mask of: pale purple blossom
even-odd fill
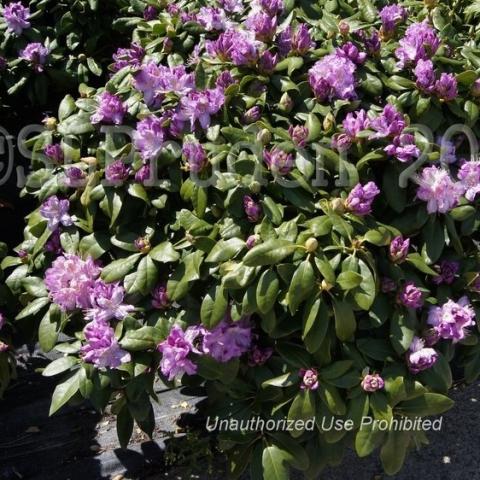
[[[256,122],[261,118],[262,112],[261,108],[258,106],[254,106],[247,110],[242,116],[242,122],[247,125],[251,124]]]
[[[149,21],[153,20],[158,17],[158,12],[156,8],[152,5],[147,5],[143,12],[143,16],[144,20]]]
[[[457,85],[457,81],[455,75],[447,73],[442,73],[439,79],[435,84],[435,94],[441,99],[445,101],[451,101],[455,99],[458,95]]]
[[[150,179],[151,175],[151,168],[149,163],[144,163],[136,172],[134,177],[136,182],[144,184],[145,183]]]
[[[2,353],[7,352],[10,348],[8,344],[2,341],[0,341],[0,353]]]
[[[419,148],[415,145],[415,138],[413,134],[407,133],[403,133],[394,138],[392,143],[383,149],[388,155],[396,157],[400,162],[405,163],[411,162],[414,159],[419,157],[421,153]]]
[[[136,68],[140,66],[145,55],[145,50],[137,43],[133,42],[128,48],[118,48],[116,52],[113,56],[114,63],[112,69],[116,72],[128,66]]]
[[[203,337],[202,348],[203,353],[207,354],[219,362],[224,363],[239,357],[250,349],[252,341],[252,336],[250,324],[247,320],[242,320],[234,322],[226,319],[211,330],[206,330]]]
[[[427,323],[432,326],[437,332],[441,338],[451,340],[455,343],[465,338],[468,332],[468,327],[475,325],[475,313],[473,308],[470,304],[468,299],[465,295],[456,302],[450,299],[441,306],[434,306],[430,308]]]
[[[415,65],[420,59],[425,60],[432,57],[436,52],[440,45],[440,40],[434,29],[426,21],[419,23],[414,23],[408,27],[404,37],[399,42],[400,46],[396,49],[395,54],[399,61],[397,65],[401,68],[411,64]]]
[[[337,54],[346,58],[358,65],[362,64],[366,61],[367,57],[367,53],[360,51],[356,45],[351,42],[347,42],[336,50]]]
[[[310,32],[306,24],[301,23],[294,29],[289,25],[278,37],[278,46],[280,55],[285,56],[289,54],[293,54],[302,56],[315,47],[315,43],[312,39]]]
[[[87,363],[92,363],[98,368],[104,368],[109,369],[116,368],[123,364],[131,361],[131,357],[129,353],[121,348],[115,336],[114,329],[106,323],[93,321],[86,325],[84,332],[86,343],[81,349],[83,360]]]
[[[308,77],[310,85],[316,97],[319,101],[339,99],[352,99],[356,98],[355,85],[355,76],[356,66],[353,62],[346,58],[335,53],[325,56],[320,60],[309,70]]]
[[[406,307],[416,309],[420,308],[424,305],[423,295],[421,291],[414,283],[410,281],[405,284],[403,288],[400,292],[398,298],[399,302]]]
[[[254,234],[249,236],[246,241],[246,245],[247,249],[251,249],[259,243],[260,239],[260,237],[259,236]]]
[[[389,248],[389,259],[396,263],[400,263],[404,261],[407,257],[410,245],[410,238],[405,239],[401,236],[397,236],[391,241]]]
[[[453,283],[458,275],[459,270],[460,266],[459,262],[446,260],[442,260],[439,265],[434,268],[439,274],[431,280],[436,284],[445,284],[449,285]]]
[[[299,374],[302,380],[300,388],[302,390],[317,390],[319,386],[318,375],[318,371],[314,368],[310,368],[308,369],[300,369]]]
[[[91,122],[95,124],[100,123],[120,125],[123,121],[124,116],[126,113],[126,108],[120,97],[107,91],[103,91],[98,98],[98,105],[95,114],[91,116]]]
[[[162,119],[153,115],[151,115],[137,123],[135,131],[133,135],[134,144],[135,148],[139,151],[142,158],[144,160],[156,159],[161,151],[165,140],[165,132],[162,125],[163,121]]]
[[[217,57],[224,61],[231,61],[237,66],[251,66],[255,64],[259,57],[259,49],[262,44],[255,39],[255,35],[250,31],[230,29],[220,35],[216,41],[207,41],[206,46],[207,54],[213,57]]]
[[[127,165],[120,159],[118,159],[108,164],[105,169],[105,177],[108,182],[117,183],[123,183],[129,176],[130,171]]]
[[[267,50],[262,53],[258,61],[258,68],[261,73],[271,74],[274,70],[278,62],[278,55],[274,54]]]
[[[236,83],[236,82],[232,75],[230,71],[226,70],[222,72],[221,72],[216,81],[216,85],[218,88],[222,88],[224,90],[228,88],[230,86]]]
[[[151,61],[142,66],[142,67],[134,79],[134,87],[139,91],[143,93],[143,98],[148,107],[156,106],[161,103],[162,95],[157,91],[164,75],[164,71],[155,62]]]
[[[474,160],[470,160],[472,161],[467,161],[462,164],[458,172],[458,176],[465,190],[465,196],[467,200],[473,202],[476,197],[480,192],[480,161]]]
[[[417,195],[419,199],[427,202],[427,209],[428,213],[445,213],[457,206],[460,199],[464,192],[464,188],[461,183],[453,181],[448,171],[436,166],[425,167],[417,179],[418,186]]]
[[[374,392],[380,390],[384,388],[385,383],[382,377],[378,374],[367,374],[363,379],[361,384],[362,389],[366,392]]]
[[[85,182],[85,172],[77,167],[70,167],[63,172],[65,173],[64,184],[68,187],[75,188],[83,186]]]
[[[29,21],[30,17],[30,11],[28,7],[24,7],[21,2],[11,2],[3,8],[3,16],[7,26],[7,30],[17,35],[21,34],[23,30],[29,28],[31,25]]]
[[[44,202],[40,208],[40,213],[42,217],[48,220],[47,225],[51,231],[55,231],[60,225],[67,226],[71,226],[73,223],[73,218],[69,213],[70,203],[68,199],[60,199],[55,195],[53,195]]]
[[[253,0],[252,5],[253,10],[263,10],[272,16],[277,15],[282,12],[284,8],[284,4],[283,0]]]
[[[436,77],[433,64],[431,60],[426,60],[420,59],[415,67],[414,72],[416,79],[416,83],[417,87],[426,92],[430,93],[434,90],[435,86]]]
[[[406,21],[408,15],[407,10],[403,7],[399,5],[393,4],[384,7],[379,13],[380,18],[382,22],[382,26],[383,32],[387,34],[391,34],[395,30],[396,26]]]
[[[184,331],[179,326],[174,325],[166,339],[158,345],[158,351],[163,354],[160,364],[161,373],[166,376],[169,381],[184,374],[191,375],[197,373],[197,366],[188,358],[191,353],[201,354],[201,352],[194,346],[194,342],[202,330],[197,327],[189,327]]]
[[[230,22],[227,21],[227,17],[224,10],[219,8],[209,7],[201,7],[199,11],[196,16],[196,21],[201,25],[208,31],[218,31],[225,30]]]
[[[187,161],[190,171],[197,173],[203,170],[208,163],[207,156],[205,151],[203,147],[200,143],[191,141],[183,144],[182,153]]]
[[[401,134],[406,127],[406,123],[404,115],[398,111],[394,105],[390,104],[386,104],[381,114],[370,121],[370,128],[376,132],[369,137],[370,139],[390,137],[395,137]]]
[[[293,154],[288,153],[281,149],[275,146],[270,150],[265,149],[263,153],[264,159],[265,162],[272,173],[282,175],[287,175],[292,169],[294,165],[294,159]]]
[[[364,185],[358,184],[352,189],[347,198],[345,204],[346,208],[356,215],[363,216],[368,215],[371,211],[373,202],[375,198],[380,192],[380,191],[374,182],[369,182]]]
[[[62,148],[60,144],[50,144],[45,146],[44,150],[44,154],[48,157],[54,162],[58,164],[62,163],[64,159],[64,156]]]
[[[211,117],[219,112],[223,106],[225,99],[223,91],[218,88],[201,91],[197,91],[191,92],[180,100],[181,114],[186,121],[189,120],[191,128],[194,129],[197,121],[203,129],[207,129],[210,125],[211,121]]]
[[[90,293],[94,286],[96,278],[100,275],[100,269],[90,256],[85,260],[73,254],[65,254],[56,259],[51,266],[45,273],[45,285],[49,292],[53,302],[59,305],[62,310],[67,311],[77,308],[85,309],[90,308]]]
[[[123,303],[125,294],[124,288],[117,283],[108,284],[100,280],[97,280],[90,295],[91,308],[86,311],[85,318],[91,320],[98,322],[106,322],[112,319],[123,320],[135,308],[131,305]]]
[[[244,9],[243,3],[242,0],[217,0],[219,6],[223,8],[227,13],[242,13]]]
[[[60,255],[64,252],[61,245],[60,230],[59,228],[54,231],[51,234],[49,238],[44,247],[45,251],[51,253],[55,255]]]
[[[425,347],[425,341],[418,337],[414,337],[406,355],[407,364],[411,373],[417,374],[424,370],[431,368],[435,364],[438,359],[438,353],[432,348]]]
[[[309,131],[307,127],[302,125],[297,125],[295,126],[291,125],[288,131],[291,138],[294,144],[300,148],[304,148],[306,146],[309,134]]]
[[[49,53],[49,49],[40,43],[36,42],[29,43],[20,53],[19,58],[24,60],[28,62],[32,65],[35,72],[39,73],[43,72]]]
[[[250,30],[255,34],[255,38],[261,41],[267,42],[271,41],[276,32],[277,26],[277,18],[274,16],[270,16],[268,13],[260,11],[253,11],[247,18],[245,22],[246,27]]]
[[[440,161],[444,164],[451,164],[457,161],[456,151],[456,147],[455,143],[445,139],[443,139],[440,135],[437,139],[437,144],[440,145]]]
[[[332,140],[332,147],[337,149],[339,151],[347,151],[357,139],[360,132],[369,128],[370,122],[366,110],[362,109],[355,112],[349,112],[342,123],[342,125],[344,132],[334,136]]]

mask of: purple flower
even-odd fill
[[[30,11],[28,7],[24,7],[21,2],[11,2],[3,8],[3,16],[5,21],[7,25],[7,30],[17,35],[21,34],[23,30],[29,28],[31,25],[29,21],[30,15]]]
[[[162,284],[158,284],[152,292],[152,306],[157,309],[162,310],[169,308],[171,302],[168,297],[166,285]]]
[[[402,290],[399,294],[398,299],[401,304],[408,308],[412,308],[417,309],[422,307],[424,302],[422,293],[420,289],[417,288],[413,282],[407,282]]]
[[[19,58],[24,60],[30,63],[33,67],[35,72],[39,73],[43,72],[46,61],[49,54],[49,50],[42,44],[37,42],[33,42],[28,44],[24,49],[20,51]]]
[[[149,180],[151,175],[151,171],[150,164],[147,163],[142,165],[138,171],[136,171],[135,176],[135,182],[140,183],[144,184],[147,180]]]
[[[427,202],[427,210],[430,214],[438,212],[441,213],[446,213],[456,206],[464,192],[464,187],[458,182],[454,182],[450,176],[447,170],[434,166],[423,168],[423,170],[417,180],[419,187],[417,191],[417,196],[419,199]]]
[[[294,163],[294,158],[292,154],[290,154],[275,146],[270,150],[264,149],[264,160],[271,172],[276,175],[286,175],[292,170]]]
[[[260,11],[253,11],[247,18],[245,22],[246,27],[254,33],[256,38],[262,41],[267,42],[271,41],[276,32],[277,24],[277,18],[274,16],[270,16],[268,13]]]
[[[45,273],[45,285],[48,290],[53,301],[60,306],[61,309],[66,311],[78,308],[86,309],[90,307],[90,294],[96,279],[100,274],[100,269],[90,256],[85,260],[73,254],[65,254],[56,259],[51,266]]]
[[[277,15],[282,12],[284,8],[284,4],[283,0],[255,0],[251,3],[254,10],[259,10],[257,9],[263,10],[269,14],[269,15],[273,16]]]
[[[258,67],[260,72],[264,73],[269,74],[273,72],[278,62],[278,57],[267,50],[267,51],[263,52],[258,61]]]
[[[252,66],[257,62],[259,55],[259,48],[262,42],[258,42],[252,32],[240,30],[228,30],[221,34],[216,41],[210,41],[206,43],[206,47],[207,53],[211,56],[217,57],[224,61],[231,61],[237,66]]]
[[[319,386],[318,377],[318,372],[314,367],[309,369],[302,369],[299,371],[299,375],[302,379],[301,387],[300,385],[301,390],[317,390]]]
[[[325,56],[312,67],[308,74],[309,83],[315,95],[319,101],[338,99],[352,99],[356,98],[355,87],[355,77],[356,65],[348,59],[335,53]]]
[[[217,88],[208,90],[191,92],[180,100],[181,114],[185,120],[190,120],[190,125],[193,130],[197,121],[203,129],[207,129],[210,125],[211,121],[211,116],[219,112],[223,106],[225,99],[224,93],[221,89]]]
[[[406,355],[407,364],[411,373],[416,374],[433,366],[438,359],[438,353],[432,348],[426,348],[424,340],[418,337],[414,337]]]
[[[9,346],[8,344],[2,341],[0,341],[0,353],[3,353],[8,351],[10,347]]]
[[[414,72],[416,79],[416,83],[417,87],[429,93],[433,92],[435,85],[435,73],[432,61],[420,59],[415,67]]]
[[[144,9],[143,14],[144,20],[149,21],[153,20],[158,17],[158,12],[156,8],[154,6],[150,5],[149,5]]]
[[[251,235],[247,238],[246,242],[246,246],[248,250],[252,249],[255,245],[257,245],[260,240],[260,237],[257,235]]]
[[[400,47],[396,49],[395,54],[399,60],[398,65],[401,69],[408,64],[416,64],[420,59],[425,60],[433,56],[436,52],[440,44],[440,40],[435,31],[426,21],[419,23],[414,23],[408,27],[405,36],[399,41]]]
[[[294,31],[291,26],[288,26],[280,35],[278,39],[278,47],[281,56],[285,56],[291,53],[302,56],[306,54],[311,49],[315,47],[315,43],[312,39],[308,28],[306,24],[300,24]]]
[[[440,162],[443,164],[451,164],[457,162],[456,151],[456,146],[453,142],[446,140],[439,136],[436,143],[440,145]]]
[[[59,144],[50,144],[44,147],[44,154],[49,157],[52,161],[58,164],[60,164],[63,162],[64,158],[63,150]]]
[[[434,268],[440,274],[432,279],[433,283],[437,284],[445,284],[449,285],[453,283],[458,273],[460,268],[460,264],[455,261],[442,260],[439,265]]]
[[[76,167],[70,167],[63,172],[65,173],[64,184],[68,187],[75,188],[80,187],[84,185],[85,174],[80,168]]]
[[[217,78],[216,82],[216,86],[225,90],[226,89],[231,85],[235,84],[236,82],[232,75],[230,71],[226,70],[221,73]]]
[[[402,23],[406,20],[408,15],[407,11],[404,7],[395,4],[384,7],[379,13],[380,18],[382,22],[382,29],[384,33],[388,35],[392,33],[395,29],[398,24]]]
[[[207,354],[220,363],[225,363],[246,353],[250,348],[252,340],[251,328],[248,321],[244,320],[233,322],[229,320],[224,320],[211,330],[205,331],[203,339],[202,348],[203,353]]]
[[[160,363],[161,371],[163,375],[167,376],[170,381],[183,374],[192,375],[197,372],[197,366],[187,357],[192,353],[200,354],[201,352],[195,348],[194,341],[202,330],[197,327],[188,327],[184,332],[179,326],[175,325],[171,330],[166,340],[158,345],[158,351],[162,353],[162,359]]]
[[[208,163],[206,153],[203,147],[200,143],[196,142],[188,142],[183,145],[182,153],[187,161],[188,162],[189,170],[193,172],[198,173],[203,170]]]
[[[410,239],[405,239],[401,236],[396,236],[392,241],[389,248],[389,257],[393,262],[398,263],[403,262],[408,254],[408,252],[410,245]]]
[[[196,17],[196,21],[201,25],[208,31],[221,30],[225,30],[228,24],[226,15],[224,10],[218,8],[208,7],[201,7],[199,12]]]
[[[143,93],[144,100],[147,106],[155,106],[159,104],[162,98],[161,94],[157,91],[163,77],[163,71],[155,62],[151,61],[141,67],[134,80],[134,87],[138,90]]]
[[[367,53],[372,56],[376,55],[380,50],[381,48],[381,44],[380,37],[377,31],[373,31],[369,37],[365,36],[367,35],[362,35],[362,39],[364,43]]]
[[[387,277],[383,277],[381,281],[381,289],[383,293],[389,293],[396,290],[396,284],[391,278]]]
[[[294,144],[300,148],[304,148],[306,146],[308,137],[309,135],[309,131],[307,127],[299,125],[295,126],[291,125],[288,131],[291,138]]]
[[[368,215],[371,211],[372,204],[375,198],[380,192],[380,191],[374,182],[369,182],[363,186],[359,183],[352,189],[347,198],[345,204],[347,209],[356,215],[363,216]]]
[[[60,229],[55,229],[57,230],[53,231],[49,238],[44,247],[46,252],[49,252],[55,255],[60,255],[64,252],[63,251],[61,244],[60,233]]]
[[[406,122],[402,113],[398,112],[396,108],[391,104],[386,104],[381,114],[377,117],[370,121],[370,128],[376,132],[370,136],[370,139],[389,137],[396,137],[402,133],[406,126]]]
[[[457,303],[452,300],[449,300],[441,306],[434,306],[430,308],[427,322],[434,328],[441,338],[451,340],[455,343],[465,338],[468,327],[475,325],[475,313],[466,296],[463,296]]]
[[[457,82],[456,78],[454,74],[442,73],[439,80],[435,84],[435,92],[437,96],[441,99],[445,101],[451,101],[455,99],[458,95]]]
[[[70,203],[68,199],[59,199],[57,196],[53,195],[44,202],[40,208],[40,213],[42,217],[48,220],[47,226],[51,231],[55,231],[59,225],[70,226],[73,224],[73,220],[69,213]]]
[[[134,42],[130,46],[129,48],[118,48],[116,52],[113,56],[114,64],[112,69],[116,72],[128,66],[136,68],[140,66],[143,58],[145,54],[145,50],[138,44]]]
[[[88,320],[92,320],[98,322],[106,322],[112,319],[123,320],[134,309],[133,305],[125,304],[123,302],[125,294],[124,288],[117,283],[107,284],[100,280],[97,280],[90,295],[91,309],[87,310],[85,317]]]
[[[157,158],[164,144],[165,138],[165,132],[162,125],[163,121],[162,119],[153,115],[151,115],[137,123],[135,131],[133,135],[134,145],[139,152],[143,160],[148,160]]]
[[[251,124],[256,122],[261,118],[262,112],[261,108],[258,106],[254,106],[246,111],[242,116],[242,122],[245,124]]]
[[[95,114],[91,116],[91,122],[95,124],[100,123],[113,124],[118,125],[122,123],[124,116],[126,112],[126,108],[123,103],[120,97],[107,91],[103,91],[98,98],[98,106]]]
[[[2,330],[6,323],[6,319],[4,315],[0,312],[0,330]]]
[[[333,138],[332,143],[332,147],[340,151],[345,151],[349,149],[353,142],[357,140],[357,137],[360,132],[369,128],[370,121],[367,116],[367,112],[362,109],[358,111],[348,113],[342,124],[345,133],[336,134]]]
[[[248,365],[251,367],[260,366],[266,363],[273,353],[273,349],[268,347],[262,348],[255,344],[248,354]]]
[[[242,0],[217,0],[217,2],[226,12],[231,13],[242,13],[244,9],[243,3]]]
[[[362,389],[366,392],[374,392],[380,390],[384,388],[385,382],[379,374],[367,374],[363,379],[361,383]]]
[[[420,149],[416,146],[415,142],[415,138],[413,134],[408,133],[404,133],[399,135],[393,139],[393,143],[387,146],[384,150],[388,155],[396,157],[400,162],[407,163],[420,156]]]
[[[92,363],[98,368],[116,368],[123,364],[131,361],[131,357],[129,353],[121,348],[115,336],[115,332],[107,323],[92,321],[85,326],[84,333],[87,343],[81,349],[83,360],[87,363]]]
[[[259,221],[261,217],[262,213],[262,209],[260,205],[251,197],[247,195],[243,196],[243,202],[244,210],[248,220],[253,223],[255,223]]]
[[[192,91],[195,87],[195,75],[192,73],[188,73],[183,65],[180,65],[172,67],[167,67],[160,65],[159,70],[160,77],[157,84],[155,85],[156,93],[174,93],[180,96],[185,95]]]
[[[480,192],[480,161],[474,161],[472,160],[464,162],[458,172],[458,176],[465,190],[465,197],[471,202],[473,202],[475,198]]]
[[[365,52],[360,52],[358,48],[351,42],[347,42],[339,48],[337,50],[337,54],[346,58],[358,65],[362,64],[366,61],[367,55]]]
[[[128,179],[129,173],[129,169],[121,159],[119,159],[108,164],[105,169],[105,177],[108,182],[115,183],[121,183]]]

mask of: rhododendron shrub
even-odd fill
[[[103,89],[82,87],[80,99],[66,98],[59,107],[58,126],[32,139],[34,168],[23,193],[36,196],[40,206],[28,216],[24,242],[16,249],[21,258],[8,257],[8,283],[25,307],[16,318],[39,322],[38,337],[42,348],[65,353],[45,370],[43,375],[62,375],[52,400],[52,414],[72,399],[86,398],[101,410],[112,400],[122,445],[128,443],[135,422],[149,434],[153,428],[153,381],[206,387],[213,414],[244,419],[317,420],[313,430],[297,426],[293,431],[221,432],[218,440],[230,458],[231,473],[237,477],[250,464],[253,478],[287,478],[290,466],[313,478],[327,465],[337,464],[348,446],[364,457],[378,448],[385,471],[398,472],[409,449],[426,442],[425,432],[360,428],[364,416],[387,421],[440,414],[450,408],[451,362],[456,360],[470,382],[480,374],[477,317],[480,287],[478,188],[480,166],[467,141],[478,132],[478,62],[468,13],[441,3],[395,5],[391,2],[309,2],[288,0],[220,1],[207,7],[193,2],[167,3],[134,31],[132,47],[116,55],[123,60]],[[352,431],[331,431],[325,427],[332,416],[351,421]],[[50,145],[61,145],[63,159],[52,163],[45,152]],[[450,126],[463,125],[450,135]]]

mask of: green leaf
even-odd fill
[[[435,263],[440,257],[445,246],[445,233],[443,224],[434,216],[432,216],[427,223],[423,230],[424,246],[422,250],[422,255],[428,263]]]
[[[22,285],[29,294],[33,296],[38,298],[43,297],[48,297],[48,292],[44,284],[42,279],[38,277],[26,277],[22,279]]]
[[[158,328],[150,326],[144,326],[136,330],[129,330],[120,342],[121,346],[127,350],[136,351],[140,351],[152,349],[155,349],[158,344],[162,339],[162,332]]]
[[[427,274],[432,275],[437,277],[438,273],[428,266],[423,258],[417,253],[412,253],[407,256],[406,261],[414,266],[420,271]]]
[[[305,422],[311,420],[315,417],[315,399],[312,393],[308,390],[303,390],[298,393],[295,397],[290,407],[288,414],[288,420],[301,420]],[[289,432],[292,436],[292,437],[297,438],[305,432],[305,428],[300,429],[296,429]]]
[[[286,462],[289,456],[286,452],[275,445],[270,445],[263,450],[262,461],[264,477],[264,480],[289,480],[289,471]]]
[[[79,386],[80,370],[79,370],[71,376],[66,380],[58,385],[56,387],[53,393],[52,398],[49,414],[51,416],[56,412],[72,398],[78,390]]]
[[[102,232],[96,232],[84,237],[80,240],[79,247],[79,251],[85,257],[90,256],[94,259],[100,258],[111,246],[110,239],[108,235]]]
[[[117,420],[116,424],[117,432],[118,437],[121,448],[125,448],[127,447],[133,432],[134,420],[126,404],[120,411],[117,416]]]
[[[74,100],[72,96],[70,95],[66,95],[61,102],[59,108],[58,113],[59,119],[61,122],[71,115],[76,109],[77,108]]]
[[[359,457],[365,457],[371,454],[381,443],[386,433],[375,428],[374,428],[373,424],[366,424],[359,429],[355,437],[355,449]]]
[[[47,312],[40,322],[38,336],[41,349],[45,352],[49,352],[55,347],[60,329],[61,312],[58,306],[54,304],[52,304]]]
[[[228,292],[220,285],[210,289],[203,299],[200,312],[200,316],[202,324],[209,329],[214,328],[224,317],[228,307]]]
[[[351,339],[356,329],[356,321],[354,313],[352,307],[345,301],[340,301],[336,299],[333,299],[333,306],[335,318],[335,328],[337,336],[341,341],[347,341]]]
[[[292,278],[289,290],[287,296],[290,313],[293,315],[297,310],[299,306],[304,300],[308,298],[315,287],[316,283],[316,279],[314,270],[311,261],[306,258],[299,266],[296,270]]]
[[[258,282],[256,293],[256,301],[259,311],[264,314],[268,313],[274,307],[279,291],[279,280],[274,270],[270,269],[262,273]]]
[[[157,245],[149,252],[149,256],[153,259],[158,262],[165,263],[176,262],[180,258],[180,254],[175,250],[170,242],[166,241]]]
[[[43,370],[42,375],[48,377],[56,375],[65,371],[78,364],[78,359],[71,356],[63,357],[57,359],[52,362]]]
[[[245,243],[242,239],[236,238],[231,238],[227,240],[219,240],[210,252],[205,261],[208,263],[221,263],[231,259],[235,257],[245,247]]]
[[[47,297],[41,297],[43,298],[38,298],[29,303],[26,307],[21,310],[19,314],[14,319],[19,320],[36,314],[40,312],[44,307],[50,303],[50,299]]]
[[[358,273],[351,271],[347,271],[339,274],[336,281],[342,289],[346,291],[351,290],[357,287],[362,283],[363,277]]]
[[[390,430],[388,434],[387,440],[381,449],[380,456],[384,470],[389,475],[394,475],[399,472],[402,467],[405,460],[407,448],[410,441],[410,432],[405,431]]]
[[[254,266],[273,265],[280,262],[293,253],[296,248],[296,245],[289,241],[280,239],[271,239],[266,241],[266,242],[256,246],[245,255],[243,262],[246,266]]]
[[[153,260],[149,256],[145,256],[140,262],[132,284],[127,290],[129,294],[136,293],[140,293],[145,296],[154,288],[157,282],[158,278],[158,271],[156,266]]]
[[[320,296],[312,301],[306,303],[303,316],[303,333],[302,337],[308,352],[313,353],[317,351],[321,346],[324,339],[327,333],[330,322],[329,314],[329,310],[326,304]]]
[[[390,339],[394,348],[399,355],[404,354],[411,345],[415,332],[415,319],[407,313],[403,312],[395,311],[390,323]]]
[[[396,408],[402,414],[409,416],[418,417],[423,416],[438,415],[443,413],[450,409],[454,404],[453,400],[444,395],[435,393],[426,393],[413,399],[401,402]]]
[[[141,253],[137,253],[125,258],[118,259],[105,266],[102,271],[101,277],[106,283],[110,283],[118,281],[123,280],[126,275],[133,269],[142,255]]]

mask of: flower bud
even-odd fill
[[[324,291],[328,292],[329,291],[333,288],[333,285],[328,282],[324,279],[323,279],[321,283],[321,290]]]
[[[336,198],[331,201],[331,207],[334,212],[339,214],[343,214],[345,211],[345,205],[344,201],[340,198]]]
[[[318,242],[315,238],[311,237],[310,239],[309,237],[305,243],[305,246],[306,250],[308,253],[312,253],[316,251],[318,247]]]
[[[212,213],[216,218],[220,218],[222,215],[222,209],[217,206],[218,205],[213,205],[211,208]]]
[[[326,132],[330,131],[334,126],[335,124],[335,117],[330,113],[328,113],[325,118],[323,122],[323,128],[325,131]]]
[[[264,145],[266,145],[270,143],[272,139],[272,136],[269,130],[265,129],[263,129],[259,131],[257,135],[257,141]]]
[[[344,36],[348,35],[350,31],[350,27],[348,23],[342,20],[339,24],[339,31],[342,36]]]
[[[147,253],[151,250],[151,245],[149,239],[146,237],[140,237],[136,239],[134,243],[136,248],[142,253],[146,254]]]
[[[261,189],[261,184],[257,181],[253,181],[249,186],[249,188],[251,192],[256,194],[260,193]]]
[[[56,130],[58,122],[56,118],[54,117],[45,117],[42,122],[47,130],[53,131]]]
[[[97,164],[97,160],[96,157],[88,156],[90,157],[82,157],[80,160],[84,163],[88,165],[92,166]]]
[[[287,113],[291,112],[294,106],[294,102],[290,96],[286,91],[282,96],[279,103],[279,109],[283,112]]]

